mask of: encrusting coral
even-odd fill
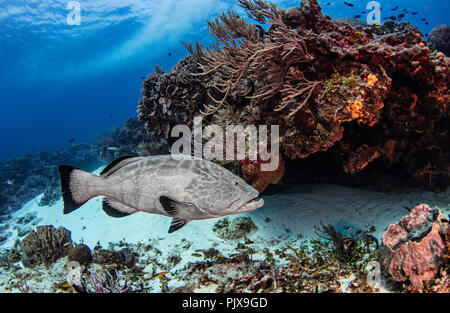
[[[158,70],[144,82],[139,108],[139,118],[145,121],[147,129],[151,134],[171,142],[170,131],[175,125],[182,124],[192,127],[194,116],[204,116],[203,125],[280,125],[280,148],[285,160],[302,159],[321,151],[328,151],[330,157],[339,161],[345,174],[357,174],[376,161],[381,171],[398,168],[421,187],[437,190],[448,187],[450,178],[449,122],[449,60],[441,53],[431,52],[419,30],[408,23],[387,22],[383,24],[356,28],[323,15],[317,0],[303,0],[301,6],[285,10],[261,0],[239,0],[239,4],[257,24],[251,24],[231,11],[208,23],[208,28],[215,41],[208,49],[199,44],[184,44],[192,54],[180,61],[168,74]],[[278,175],[274,175],[272,183],[279,181]],[[267,31],[263,28],[263,24],[271,24]]]

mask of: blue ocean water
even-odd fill
[[[210,39],[205,21],[228,9],[239,10],[236,0],[125,0],[79,1],[80,25],[71,25],[70,15],[75,9],[65,0],[0,0],[0,147],[0,161],[28,152],[48,150],[67,146],[72,138],[79,142],[88,142],[93,140],[102,132],[118,127],[135,114],[143,78],[153,71],[155,63],[168,70],[188,53],[179,41],[208,43]],[[419,27],[424,34],[429,33],[434,26],[448,23],[449,0],[379,0],[383,9],[382,18],[401,14],[405,9],[409,12],[403,19]],[[348,0],[355,6],[351,7],[342,1],[320,0],[324,13],[334,17],[350,17],[361,15],[360,19],[365,20],[367,0]],[[285,9],[300,4],[299,0],[278,0],[273,1]],[[415,16],[410,12],[419,12]]]

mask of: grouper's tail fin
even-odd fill
[[[92,174],[82,170],[69,166],[59,166],[58,169],[60,174],[62,195],[64,203],[64,209],[63,213],[68,214],[76,210],[88,201],[98,195],[93,191],[89,182],[99,177]]]

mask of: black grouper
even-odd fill
[[[111,217],[122,217],[142,211],[147,213],[165,215],[173,218],[170,228],[168,233],[173,233],[186,225],[190,221],[214,218],[256,210],[264,205],[264,201],[258,198],[259,192],[239,177],[217,164],[206,160],[179,155],[175,158],[169,155],[145,157],[122,157],[108,165],[98,176],[70,166],[59,166],[64,206],[64,214],[69,214],[94,197],[103,196],[103,210]]]

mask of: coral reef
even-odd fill
[[[352,18],[335,18],[334,21],[340,23],[344,23],[349,25],[354,28],[361,27],[367,27],[367,24],[364,22],[358,19]]]
[[[373,165],[378,173],[388,173],[394,169],[402,174],[394,176],[405,178],[415,187],[442,190],[448,186],[450,180],[449,147],[447,141],[449,134],[449,59],[441,54],[431,51],[419,30],[408,23],[396,23],[389,21],[384,24],[353,28],[350,24],[323,16],[317,0],[303,0],[301,7],[285,10],[259,0],[240,0],[239,4],[257,24],[250,24],[231,11],[208,23],[208,28],[215,41],[211,47],[205,48],[198,44],[184,44],[192,54],[180,61],[168,74],[157,70],[144,83],[138,113],[150,133],[171,143],[170,132],[175,125],[184,124],[191,128],[195,116],[204,116],[203,125],[280,125],[280,148],[286,160],[304,159],[325,150],[330,160],[335,160],[344,173],[355,176]],[[266,31],[258,24],[270,24],[270,28]]]
[[[444,25],[439,25],[434,28],[433,29],[430,33],[429,36],[428,41],[430,48],[442,52],[447,56],[450,56],[450,26],[448,25],[442,24]]]
[[[411,211],[410,215],[402,218],[399,222],[394,225],[390,225],[383,235],[382,245],[380,249],[380,262],[384,271],[388,273],[393,280],[403,282],[409,280],[414,288],[423,288],[423,283],[434,279],[441,269],[449,261],[445,259],[447,241],[445,242],[449,227],[447,222],[442,222],[443,216],[438,209],[432,209],[426,205],[422,204],[417,206]]]
[[[171,292],[204,292],[243,293],[281,293],[286,292],[291,293],[302,292],[317,293],[330,292],[334,293],[347,292],[373,292],[380,288],[371,285],[366,279],[367,274],[366,270],[367,266],[375,257],[375,246],[371,247],[352,261],[342,263],[338,258],[332,257],[334,249],[333,243],[313,240],[306,242],[296,239],[291,241],[283,239],[283,244],[272,252],[267,247],[262,250],[265,256],[262,260],[253,260],[251,255],[255,253],[255,247],[240,245],[236,248],[240,253],[228,257],[218,254],[203,261],[188,264],[182,276],[188,283],[182,287],[176,288]]]
[[[124,155],[159,155],[168,153],[168,145],[162,140],[155,140],[152,136],[148,135],[145,129],[145,124],[136,117],[133,117],[126,122],[123,126],[111,132],[100,137],[96,145],[98,146],[100,157],[107,163],[108,163]]]
[[[17,233],[17,237],[23,237],[25,236],[33,230],[34,226],[38,225],[40,223],[39,222],[43,219],[38,217],[38,212],[34,211],[35,212],[29,212],[22,216],[18,217],[14,224],[14,226],[12,221],[11,221],[4,226],[3,225],[4,230],[11,228],[8,226],[12,226],[12,229],[16,231]],[[0,230],[3,230],[1,226]],[[4,227],[7,226],[9,227]]]
[[[12,181],[10,185],[4,181],[0,181],[0,214],[9,214],[21,208],[26,202],[40,194],[45,193],[41,201],[40,205],[51,205],[60,198],[60,182],[57,170],[57,166],[61,164],[72,164],[77,167],[94,170],[104,164],[95,145],[87,144],[75,144],[66,148],[47,152],[31,153],[25,155],[11,160],[6,161],[0,164],[0,177],[3,179],[8,179]]]
[[[45,188],[43,197],[40,199],[39,204],[41,206],[51,206],[55,204],[61,197],[60,186],[60,181],[59,176],[55,167],[51,173],[51,174]]]
[[[5,268],[9,268],[13,266],[13,265],[21,260],[21,255],[19,250],[17,246],[16,246],[11,249],[5,249],[0,251],[0,267]]]
[[[51,225],[49,226],[37,226],[35,231],[30,232],[20,243],[20,248],[22,255],[22,263],[26,266],[33,266],[43,264],[47,266],[62,257],[67,255],[72,248],[71,237],[71,232],[62,227],[57,229]]]
[[[7,279],[0,280],[0,289],[5,291],[22,292],[111,293],[138,292],[181,292],[258,293],[307,292],[312,293],[371,292],[448,292],[448,265],[442,264],[434,280],[424,283],[424,289],[415,288],[395,283],[381,275],[375,279],[373,265],[381,253],[368,233],[376,230],[369,224],[367,230],[360,229],[355,230],[346,225],[336,226],[321,224],[317,234],[327,240],[305,239],[302,235],[286,237],[282,236],[267,240],[255,236],[251,240],[242,236],[244,240],[227,247],[214,242],[209,248],[197,249],[196,244],[183,238],[169,249],[157,239],[131,244],[121,241],[117,243],[110,243],[107,251],[98,244],[93,250],[97,257],[91,262],[81,267],[68,268],[72,252],[45,267],[24,268],[16,263],[21,259],[20,252],[17,246],[0,254],[0,269]],[[406,225],[416,225],[412,233],[418,236],[427,227],[421,221],[448,223],[440,217],[434,216],[433,210],[421,205],[421,210],[413,210],[411,214],[415,216],[407,221]],[[448,260],[450,231],[448,226],[443,238],[447,248],[444,254],[444,259]],[[68,269],[79,274],[66,281]],[[133,261],[133,266],[123,266],[126,261]],[[80,250],[89,250],[87,246],[79,244]],[[190,255],[196,251],[195,261]],[[337,249],[341,244],[343,254]],[[347,246],[351,240],[353,247]]]

